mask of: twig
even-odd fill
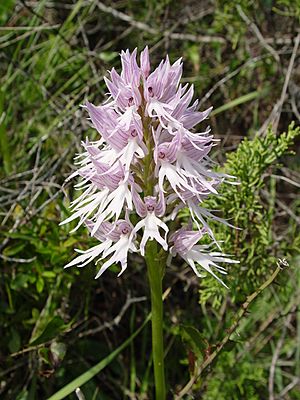
[[[5,254],[0,254],[0,258],[6,261],[12,262],[23,263],[30,263],[36,259],[37,257],[35,256],[31,258],[27,259],[21,258],[10,257],[3,255]]]
[[[274,391],[274,380],[275,372],[277,361],[279,357],[280,351],[283,345],[285,336],[286,334],[287,327],[289,324],[291,320],[293,315],[289,314],[287,317],[283,327],[281,336],[276,346],[275,350],[273,354],[270,370],[269,377],[268,390],[269,388],[269,400],[275,400]]]
[[[285,387],[276,398],[278,398],[278,400],[283,399],[286,394],[291,390],[298,384],[300,383],[300,378],[298,377],[294,377],[290,383],[290,384]]]
[[[299,189],[300,187],[300,183],[293,181],[293,180],[286,177],[282,175],[278,175],[272,174],[270,176],[277,179],[286,181],[287,182],[294,186],[298,187]]]
[[[299,225],[300,225],[300,217],[295,214],[287,205],[277,198],[275,198],[275,203],[284,211]],[[262,189],[262,191],[261,191],[265,198],[268,199],[270,194],[269,193],[267,190]]]
[[[269,45],[266,41],[258,28],[248,17],[244,12],[241,7],[240,5],[236,5],[236,8],[239,14],[244,21],[246,23],[256,36],[259,41],[262,45],[275,59],[278,63],[280,63],[280,59],[278,53],[274,50],[272,46]]]
[[[77,395],[78,400],[85,400],[85,397],[83,393],[80,388],[77,388],[75,391],[76,397]]]
[[[291,76],[294,64],[295,59],[299,45],[300,39],[300,32],[296,37],[294,46],[290,60],[287,72],[282,90],[280,98],[275,104],[269,116],[257,133],[258,137],[266,131],[268,126],[271,124],[274,132],[276,132],[278,125],[282,109],[283,103],[284,103],[288,86]]]
[[[0,378],[4,377],[4,376],[13,371],[14,371],[19,368],[24,366],[24,365],[28,362],[23,360],[19,362],[14,362],[14,364],[9,368],[0,372]],[[1,391],[0,393],[1,395]]]
[[[175,394],[175,400],[182,399],[184,395],[186,395],[200,376],[205,369],[211,364],[229,340],[232,334],[237,328],[241,319],[244,317],[250,304],[256,299],[259,294],[273,282],[281,270],[278,266],[276,269],[267,281],[262,284],[254,293],[247,297],[246,301],[242,305],[238,313],[237,312],[237,317],[232,326],[228,329],[228,333],[223,339],[217,346],[216,350],[207,358],[205,360],[199,367],[196,373],[176,396]]]
[[[32,26],[5,26],[1,27],[0,25],[0,31],[30,31],[31,33],[34,32],[39,31],[56,29],[60,27],[59,23],[55,25],[49,26],[50,25]]]
[[[287,72],[282,90],[281,95],[279,102],[279,109],[277,114],[273,122],[273,131],[276,132],[277,130],[278,125],[280,117],[283,104],[285,100],[286,95],[288,86],[290,80],[294,65],[295,59],[299,45],[300,39],[300,34],[299,32],[296,38],[292,54],[290,60]]]
[[[121,310],[117,316],[113,318],[113,320],[109,322],[105,322],[100,326],[96,328],[87,330],[87,331],[79,333],[78,336],[79,338],[98,333],[106,329],[111,329],[115,326],[118,326],[125,313],[130,306],[135,303],[145,301],[148,299],[145,296],[141,297],[134,298],[130,298],[128,294],[126,301]]]
[[[157,35],[167,37],[176,40],[181,40],[185,41],[188,40],[193,42],[202,43],[209,43],[216,42],[224,44],[227,42],[223,37],[217,36],[188,34],[176,32],[172,33],[172,32],[155,29],[143,22],[137,21],[130,16],[109,6],[107,6],[101,2],[97,0],[97,7],[102,11],[110,14],[116,18],[129,23],[133,27],[142,31],[144,31],[153,35]]]
[[[295,101],[295,97],[296,96],[292,95],[291,100],[291,104],[293,112],[297,118],[300,123],[300,113],[297,107],[296,100]]]

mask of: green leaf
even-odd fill
[[[50,341],[66,329],[67,325],[65,325],[64,321],[59,316],[55,316],[47,325],[43,332],[36,338],[29,343],[30,346],[34,346]]]
[[[43,291],[44,285],[44,281],[42,277],[40,276],[39,276],[36,282],[36,288],[38,293],[41,293]]]
[[[27,288],[28,286],[28,281],[30,280],[30,276],[28,274],[20,273],[19,273],[11,283],[10,285],[11,289],[17,290]]]
[[[104,61],[106,62],[110,62],[118,56],[118,53],[116,52],[102,52],[100,53],[99,54],[99,58]]]
[[[16,400],[27,400],[28,398],[28,391],[25,389],[17,395]]]
[[[73,246],[73,245],[78,243],[78,238],[74,237],[71,237],[69,238],[65,241],[62,243],[62,246],[65,248],[69,248],[67,247]]]
[[[55,366],[59,365],[64,358],[66,353],[66,346],[64,343],[58,342],[57,343],[56,341],[51,343],[50,347],[52,363]]]
[[[43,277],[49,279],[54,278],[56,277],[56,273],[52,271],[43,271],[42,274]]]
[[[47,347],[41,347],[38,352],[40,360],[44,362],[46,364],[51,365],[50,356],[51,353],[49,348]]]
[[[4,255],[9,257],[17,254],[21,251],[23,250],[26,245],[25,243],[18,243],[18,244],[7,247],[3,250],[3,253]]]
[[[29,234],[25,234],[12,232],[4,232],[5,236],[14,239],[19,239],[31,241],[31,240],[35,238],[33,236]]]
[[[183,341],[187,342],[191,347],[194,352],[196,353],[198,357],[203,357],[203,355],[205,350],[208,346],[207,342],[200,332],[194,327],[192,326],[181,325],[180,328],[180,335]]]
[[[18,332],[15,328],[12,328],[11,331],[10,339],[8,345],[10,352],[13,353],[19,351],[21,346],[21,340],[20,336]]]

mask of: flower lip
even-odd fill
[[[124,221],[119,221],[117,224],[117,230],[120,234],[121,235],[127,235],[131,233],[132,229],[132,228],[128,222]]]
[[[130,136],[134,138],[137,137],[138,134],[137,133],[136,129],[134,129],[130,132]]]
[[[133,105],[134,100],[133,97],[130,97],[128,100],[128,105],[129,107]]]
[[[158,152],[158,155],[159,159],[165,159],[166,155],[165,151],[161,150]]]
[[[153,97],[154,96],[153,89],[151,86],[149,87],[148,88],[148,92],[150,97]]]
[[[152,196],[146,196],[144,199],[144,201],[146,208],[148,212],[152,212],[156,211],[157,201],[156,202],[156,197]]]

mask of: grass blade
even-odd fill
[[[139,334],[151,318],[151,314],[149,314],[141,326],[125,341],[116,349],[106,357],[87,371],[72,381],[53,395],[47,400],[59,400],[63,399],[70,394],[76,390],[76,388],[81,387],[92,378],[111,363],[116,356],[132,342],[135,337]]]
[[[228,110],[246,102],[250,101],[256,98],[262,96],[260,95],[265,94],[265,91],[254,91],[249,93],[248,93],[233,100],[228,102],[229,103],[224,104],[211,112],[211,116],[213,116]]]
[[[9,140],[8,135],[6,129],[5,117],[4,102],[4,93],[1,89],[0,92],[0,150],[3,161],[4,168],[6,175],[10,175],[9,174],[12,170],[12,166],[10,153],[9,146]]]

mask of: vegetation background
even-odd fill
[[[96,139],[96,132],[89,127],[85,112],[79,107],[87,98],[97,104],[102,102],[105,92],[103,77],[113,66],[120,68],[118,54],[122,49],[150,46],[152,66],[168,53],[172,62],[182,56],[184,61],[184,81],[193,83],[202,109],[215,106],[210,122],[214,133],[221,141],[214,154],[222,169],[238,177],[241,186],[224,186],[219,196],[208,200],[205,207],[221,210],[222,215],[243,230],[233,230],[215,223],[213,227],[225,250],[242,262],[231,267],[226,281],[230,288],[226,290],[210,277],[200,280],[179,260],[167,270],[164,285],[166,291],[165,310],[166,364],[170,398],[217,400],[300,399],[300,259],[299,208],[300,166],[299,159],[300,81],[299,34],[300,0],[200,0],[105,0],[0,0],[0,218],[1,277],[0,290],[0,398],[20,400],[76,398],[74,391],[79,385],[86,399],[150,399],[153,387],[151,366],[150,325],[146,323],[149,310],[148,289],[143,262],[140,258],[132,259],[126,272],[118,280],[113,269],[95,282],[95,265],[64,271],[63,267],[74,255],[73,247],[86,248],[92,244],[84,228],[69,235],[70,226],[58,227],[59,222],[69,215],[68,204],[75,194],[71,184],[63,184],[73,168],[73,156],[81,151],[80,142],[87,136]],[[191,390],[181,390],[189,381]],[[181,218],[187,218],[187,212],[183,211]]]

